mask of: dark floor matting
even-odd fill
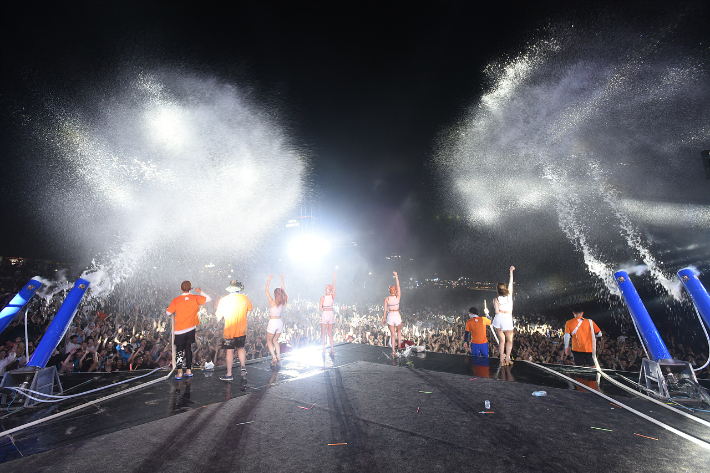
[[[504,375],[491,365],[489,379],[459,366],[460,358],[450,354],[449,370],[437,371],[406,358],[393,362],[377,348],[345,345],[336,348],[335,360],[326,359],[326,368],[300,359],[301,371],[284,363],[281,373],[251,364],[247,383],[223,383],[197,372],[186,397],[184,383],[165,382],[143,394],[141,400],[120,398],[109,405],[89,408],[81,414],[6,441],[15,445],[15,460],[8,446],[4,468],[17,468],[21,471],[290,471],[508,471],[710,471],[710,452],[587,391],[569,388],[567,382],[540,377],[539,384],[532,383],[534,367],[515,366]],[[619,401],[710,442],[710,430],[644,400],[619,397]],[[136,420],[141,409],[163,412],[140,423],[121,420],[122,415]],[[430,364],[444,365],[446,357],[428,356]],[[531,393],[542,388],[548,396],[534,397]],[[485,415],[484,401],[489,400],[492,408]],[[119,426],[105,434],[107,425]],[[215,402],[201,402],[211,396]]]

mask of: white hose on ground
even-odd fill
[[[685,439],[690,441],[707,450],[710,450],[710,444],[702,440],[674,428],[636,410],[626,405],[621,402],[575,380],[561,373],[541,365],[526,360],[522,360],[525,362],[563,378],[609,401],[614,403],[630,412],[655,424]]]
[[[649,396],[647,396],[626,386],[610,377],[600,369],[597,364],[598,372],[607,380],[616,386],[621,388],[643,399],[648,400],[658,405],[690,419],[705,426],[710,427],[710,422],[679,410],[660,401]],[[596,364],[596,357],[595,362]]]
[[[163,368],[157,368],[145,374],[127,379],[123,381],[80,393],[69,395],[57,395],[47,394],[25,388],[17,387],[5,387],[10,390],[15,391],[24,396],[39,402],[60,402],[64,400],[89,394],[95,392],[110,388],[148,376],[162,369]],[[35,398],[27,394],[28,393],[44,397],[44,399]]]
[[[0,431],[0,436],[7,436],[30,427],[40,424],[74,412],[89,406],[135,391],[144,387],[150,385],[169,379],[174,370],[171,370],[166,376],[130,388],[107,396],[105,396],[75,407],[32,422],[1,432]]]
[[[116,393],[108,395],[55,414],[16,427],[11,429],[0,432],[0,437],[9,436],[17,432],[33,426],[41,424],[68,414],[72,413],[89,406],[130,393],[156,383],[169,379],[175,370],[175,351],[173,346],[173,361],[172,368],[166,376],[152,380]],[[123,383],[121,382],[79,394],[83,395]],[[123,381],[126,382],[151,374],[159,369],[157,369],[142,376]],[[172,340],[174,344],[174,322],[172,328]],[[56,397],[57,396],[38,393],[44,396]],[[15,388],[17,393],[22,388]],[[78,395],[72,395],[64,398],[74,397]],[[49,402],[45,400],[39,400],[43,402]],[[26,397],[30,397],[24,394]]]
[[[649,396],[643,394],[620,383],[609,376],[600,368],[596,355],[596,339],[592,332],[592,349],[593,347],[592,355],[597,373],[616,386],[621,388],[639,397],[650,401],[683,416],[684,416],[696,422],[704,425],[710,428],[710,422],[677,409]]]

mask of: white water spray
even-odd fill
[[[441,140],[436,162],[444,182],[450,182],[450,208],[463,212],[471,227],[492,230],[515,227],[521,254],[506,256],[506,263],[524,260],[529,251],[554,255],[549,229],[539,229],[540,216],[553,211],[560,229],[582,256],[588,273],[603,283],[608,293],[619,295],[612,273],[630,261],[638,260],[657,287],[678,300],[682,292],[678,280],[660,264],[650,241],[644,236],[649,227],[656,232],[670,232],[680,227],[703,240],[703,228],[698,228],[697,221],[710,213],[710,207],[701,198],[709,193],[695,177],[700,172],[698,150],[710,140],[710,109],[702,104],[710,101],[710,76],[700,60],[657,39],[626,32],[588,34],[571,29],[559,38],[537,41],[514,60],[488,67],[493,84],[466,117]],[[636,205],[636,217],[641,211],[644,218],[633,220],[626,210],[629,202],[666,202],[669,208],[695,198],[700,203],[687,205],[686,220],[673,219],[673,228],[668,226],[669,219],[654,218],[661,213],[643,212],[643,205]],[[511,237],[503,233],[496,235],[502,240]],[[647,225],[642,232],[637,221]]]
[[[140,269],[160,267],[162,263],[192,261],[197,269],[208,260],[228,261],[245,269],[254,264],[261,250],[284,224],[301,197],[306,179],[306,164],[284,131],[267,112],[254,105],[238,88],[211,78],[177,72],[136,75],[126,86],[118,79],[115,87],[87,92],[87,99],[54,109],[55,118],[45,137],[59,152],[64,161],[58,167],[58,178],[48,182],[44,191],[51,197],[42,210],[58,237],[65,236],[68,243],[92,248],[96,259],[82,276],[92,282],[90,295],[105,295]]]

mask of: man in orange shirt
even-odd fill
[[[572,342],[571,350],[574,358],[575,365],[580,366],[586,365],[590,366],[594,366],[592,353],[595,352],[596,342],[595,338],[602,338],[601,329],[592,320],[583,318],[584,311],[580,308],[576,306],[573,310],[574,319],[568,320],[565,326],[564,340],[565,348],[565,359],[569,354],[570,350],[569,346],[570,338]]]
[[[486,326],[491,325],[491,320],[487,317],[479,317],[477,308],[471,307],[469,310],[469,319],[466,324],[465,330],[470,333],[470,337],[471,355],[488,357],[488,343],[486,331]]]
[[[226,289],[230,294],[221,298],[218,304],[216,313],[217,319],[224,318],[225,324],[223,334],[224,341],[221,347],[227,350],[226,358],[227,368],[227,373],[219,379],[230,383],[233,379],[232,370],[234,351],[236,347],[241,366],[241,375],[246,376],[247,372],[245,367],[246,357],[244,348],[245,344],[247,328],[247,314],[253,307],[251,302],[248,297],[239,293],[244,289],[243,284],[236,280],[232,280]]]
[[[183,366],[185,369],[185,376],[191,379],[192,351],[191,346],[195,341],[195,337],[196,327],[199,323],[198,313],[199,307],[212,300],[207,294],[203,293],[199,287],[194,289],[201,295],[195,295],[190,293],[191,287],[190,281],[183,281],[181,285],[182,294],[173,299],[166,311],[167,315],[175,314],[174,334],[175,338],[174,342],[176,349],[176,366],[178,372],[174,379],[181,380],[183,375]]]

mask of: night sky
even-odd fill
[[[55,97],[80,96],[90,83],[109,83],[116,70],[139,71],[157,64],[207,74],[240,87],[284,128],[308,160],[311,171],[309,191],[323,225],[339,231],[342,241],[354,240],[374,259],[396,251],[416,258],[433,271],[472,271],[471,260],[452,254],[452,243],[466,237],[468,230],[442,196],[442,178],[431,166],[438,139],[460,119],[490,85],[483,71],[488,64],[514,54],[558,24],[581,24],[590,29],[613,22],[636,28],[662,28],[665,20],[683,10],[690,29],[675,39],[695,48],[706,36],[708,2],[628,2],[623,7],[597,2],[283,2],[219,3],[93,2],[4,2],[2,9],[2,70],[0,94],[2,133],[0,156],[3,165],[2,206],[3,231],[0,235],[0,253],[42,258],[73,258],[63,248],[47,243],[41,218],[32,212],[34,191],[27,178],[29,161],[44,149],[29,137],[26,124],[46,121],[42,106]],[[504,271],[508,262],[493,261],[498,271],[481,275],[490,278]],[[568,256],[574,251],[571,246],[561,252]]]

